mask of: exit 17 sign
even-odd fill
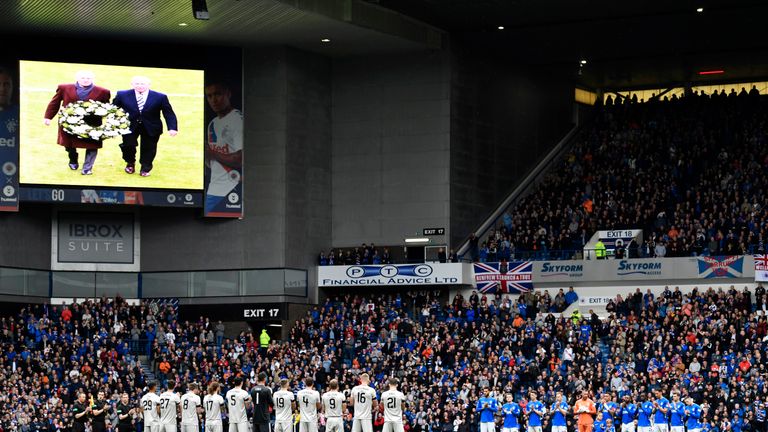
[[[430,236],[445,235],[445,228],[424,228],[423,231],[423,235],[426,236]]]

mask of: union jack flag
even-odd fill
[[[497,263],[474,263],[474,274],[476,285],[478,290],[484,293],[519,293],[531,291],[533,289],[532,274],[532,262],[525,261],[521,262]],[[507,271],[503,273],[504,267],[506,265]]]

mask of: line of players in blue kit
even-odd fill
[[[578,427],[578,432],[706,432],[707,428],[699,422],[704,410],[689,397],[684,402],[680,400],[680,393],[676,391],[672,393],[672,402],[665,398],[660,390],[655,390],[655,400],[650,394],[642,401],[634,403],[629,395],[625,395],[621,404],[611,401],[611,394],[604,394],[601,401],[597,404],[597,415],[590,427],[585,427],[580,419]],[[541,432],[547,415],[552,432],[567,432],[567,415],[582,415],[584,412],[573,412],[562,392],[556,392],[555,401],[548,409],[544,403],[538,400],[538,394],[532,391],[523,407],[514,401],[513,395],[507,394],[503,406],[496,398],[491,396],[487,386],[483,391],[483,396],[477,401],[476,410],[480,415],[480,432],[495,432],[496,415],[500,414],[503,419],[502,432]]]

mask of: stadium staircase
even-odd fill
[[[543,181],[545,175],[549,170],[552,167],[565,156],[567,151],[576,143],[576,139],[580,126],[574,126],[529,172],[517,185],[514,189],[489,216],[478,228],[473,231],[480,240],[480,242],[484,241],[490,230],[498,225],[502,217],[507,210],[521,199],[540,182]],[[467,237],[462,243],[458,250],[458,256],[469,261],[469,238]]]
[[[601,319],[606,319],[610,314],[604,305],[593,305],[583,306],[577,301],[568,306],[561,314],[565,317],[569,317],[572,315],[573,311],[578,309],[582,316],[589,317],[590,313],[590,310],[594,311]]]
[[[604,371],[611,354],[610,345],[613,341],[606,337],[598,337],[598,346],[601,352],[601,356],[600,360]]]
[[[576,301],[570,305],[562,312],[562,316],[567,318],[571,316],[574,310],[578,309],[582,316],[589,320],[590,310],[594,311],[603,321],[610,315],[604,306],[597,306],[593,305],[589,306],[580,306],[580,302]],[[597,341],[600,352],[600,360],[604,368],[611,356],[611,346],[613,343],[613,335],[610,334],[603,337],[598,337]]]
[[[251,331],[257,336],[261,333],[261,329],[265,328],[265,323],[255,323],[250,326],[248,322],[240,321],[228,321],[224,322],[225,326],[225,332],[224,337],[232,340],[236,340],[242,332],[247,332]]]
[[[149,366],[151,362],[148,356],[144,355],[140,355],[138,358],[138,361],[147,382],[154,381],[155,379],[155,375],[150,366]]]

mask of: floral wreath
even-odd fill
[[[128,116],[123,109],[112,104],[93,100],[79,101],[70,103],[59,110],[59,124],[63,131],[71,135],[86,139],[102,140],[127,134],[131,132]],[[93,125],[95,118],[101,118],[101,125]]]

